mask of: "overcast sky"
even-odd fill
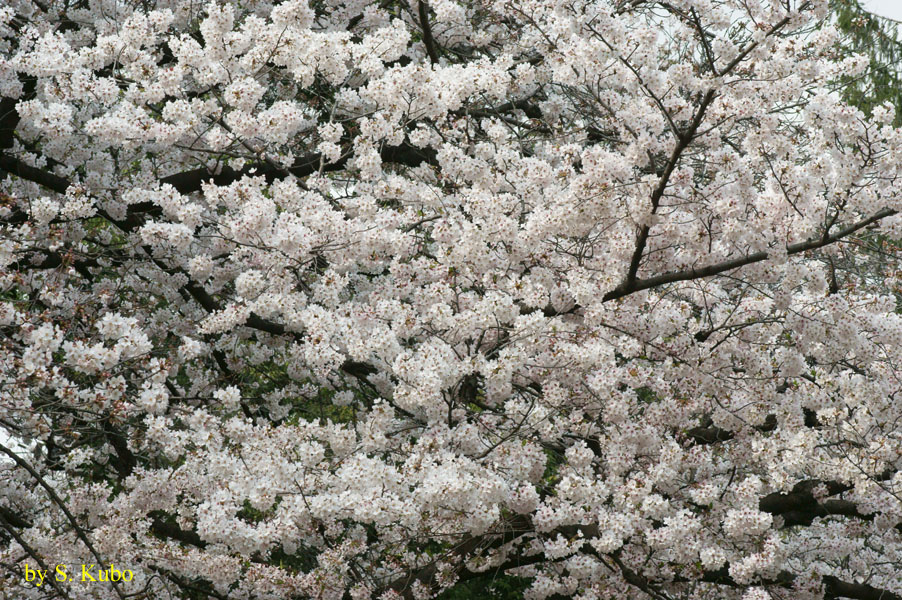
[[[868,10],[882,16],[891,18],[902,21],[902,0],[864,0],[861,4]]]

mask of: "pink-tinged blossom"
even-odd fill
[[[0,440],[0,524],[15,536],[0,535],[0,589],[25,600],[59,593],[21,580],[22,566],[110,562],[134,571],[134,580],[112,587],[71,582],[68,597],[103,600],[137,597],[428,599],[470,579],[508,574],[529,578],[525,598],[741,600],[895,597],[902,595],[902,407],[899,243],[902,238],[902,135],[889,104],[865,113],[845,102],[838,86],[869,69],[865,57],[841,52],[828,1],[725,0],[651,2],[522,0],[391,3],[150,0],[144,3],[22,1],[0,7]]]

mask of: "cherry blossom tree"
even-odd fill
[[[738,600],[902,597],[902,315],[898,314],[902,139],[889,104],[864,113],[842,101],[840,83],[866,71],[868,59],[839,52],[827,0],[312,0],[6,0],[0,10],[0,372],[0,597],[12,599],[426,599],[473,581],[511,575],[530,581],[525,598]],[[132,571],[130,581],[82,581],[81,565]],[[41,587],[23,577],[25,566],[49,573]],[[59,564],[68,565],[69,581],[52,577]]]

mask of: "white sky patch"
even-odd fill
[[[902,0],[863,0],[861,3],[865,9],[875,14],[895,20],[902,21]]]

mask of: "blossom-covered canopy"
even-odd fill
[[[0,598],[281,600],[430,598],[457,584],[509,574],[530,579],[526,598],[736,600],[902,597],[902,315],[898,314],[902,136],[887,105],[867,115],[841,101],[837,83],[864,72],[867,60],[840,52],[825,0],[217,0],[6,0],[0,8],[0,507]],[[131,581],[81,581],[81,564],[131,570]],[[23,577],[24,566],[49,572],[41,587]],[[69,565],[69,581],[53,577],[57,564]]]

